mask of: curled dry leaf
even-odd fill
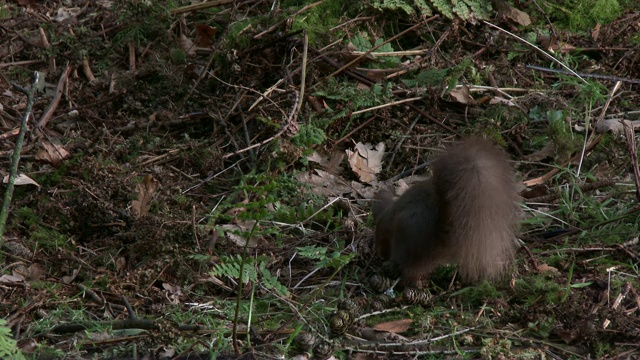
[[[361,337],[369,341],[386,342],[408,341],[408,339],[398,334],[385,331],[379,331],[372,328],[367,327],[362,329],[360,333]]]
[[[374,329],[378,331],[385,331],[395,333],[400,333],[404,332],[408,330],[410,325],[413,321],[410,319],[402,319],[400,320],[392,321],[388,322],[380,323],[374,326]]]
[[[62,277],[61,281],[66,284],[69,284],[74,281],[78,274],[79,274],[80,268],[73,270],[72,275]]]
[[[237,246],[244,247],[247,241],[246,238],[238,234],[240,232],[244,233],[249,232],[252,230],[256,222],[255,220],[242,221],[238,220],[235,224],[230,224],[220,225],[219,228],[223,230],[226,237],[233,241]],[[249,239],[248,247],[257,247],[257,238],[254,236]]]
[[[193,41],[188,38],[183,34],[182,34],[179,39],[179,47],[183,50],[184,50],[187,55],[192,57],[196,55],[196,47]]]
[[[538,268],[539,272],[543,274],[554,275],[559,275],[560,273],[558,269],[554,267],[550,266],[546,264],[540,264]]]
[[[381,142],[374,147],[372,144],[356,143],[354,151],[346,150],[348,161],[352,170],[356,173],[362,182],[369,183],[376,181],[376,174],[380,172],[382,168],[382,158],[385,152],[385,144]]]
[[[0,283],[13,284],[17,284],[24,283],[25,279],[23,275],[17,274],[13,275],[7,274],[3,274],[5,275],[0,276]]]
[[[39,187],[41,186],[35,181],[26,175],[24,174],[20,174],[15,178],[14,183],[16,186],[25,185],[35,185]],[[9,177],[8,175],[3,178],[3,183],[8,183]]]
[[[35,157],[38,160],[43,160],[48,162],[57,167],[61,164],[62,160],[69,156],[69,152],[65,150],[62,145],[55,144],[46,139],[42,139],[40,143],[43,148],[38,151]]]
[[[150,175],[146,175],[143,182],[136,185],[137,200],[133,200],[131,204],[133,211],[135,215],[136,219],[138,219],[147,214],[151,206],[150,203],[159,183]]]
[[[459,87],[452,90],[449,94],[454,100],[462,104],[464,104],[473,105],[477,103],[475,99],[471,96],[471,93],[469,87],[465,85]]]
[[[317,169],[314,170],[315,174],[306,172],[297,175],[297,180],[301,182],[306,183],[312,186],[312,191],[317,194],[327,196],[336,196],[351,193],[353,190],[345,180],[330,173],[323,170]]]
[[[307,157],[308,160],[319,164],[323,167],[329,172],[333,174],[339,174],[342,170],[340,164],[344,158],[344,153],[340,152],[336,152],[331,155],[331,157],[314,151],[312,154]]]
[[[530,18],[528,14],[513,7],[510,4],[503,0],[493,0],[493,4],[496,8],[499,17],[503,17],[515,22],[516,23],[523,26],[527,26],[531,24]]]
[[[622,122],[626,120],[611,119],[613,120],[602,120],[596,123],[596,132],[603,133],[610,132],[614,134],[620,134],[624,133],[624,127]],[[640,121],[628,121],[633,129],[640,128]]]

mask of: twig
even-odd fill
[[[409,32],[424,24],[422,22],[418,22],[418,23],[405,30],[400,33],[373,47],[359,56],[358,56],[351,61],[344,65],[340,68],[332,73],[327,78],[333,77],[340,73],[351,66],[359,61],[377,49],[403,36]],[[440,16],[436,15],[428,19],[424,20],[425,23],[430,21]]]
[[[588,82],[574,71],[566,65],[551,55],[550,55],[545,51],[535,45],[520,37],[516,35],[493,24],[486,21],[482,22],[486,24],[513,37],[522,42],[533,48],[539,52],[552,61],[557,63],[564,68],[571,74],[575,76],[579,79],[586,84]]]
[[[72,67],[71,67],[68,62],[58,82],[55,95],[49,106],[41,117],[36,126],[39,128],[45,127],[50,119],[57,108],[62,96],[63,90],[66,83],[71,72]]]
[[[278,22],[267,29],[258,34],[253,37],[254,40],[260,38],[266,34],[273,31],[279,27],[290,19],[300,14],[305,11],[318,5],[319,5],[325,1],[323,0],[305,6],[288,17]]]
[[[633,128],[627,120],[622,121],[627,142],[627,148],[631,159],[631,163],[633,170],[636,187],[636,196],[637,200],[640,200],[640,170],[638,166],[638,159],[636,145],[635,134]]]
[[[13,88],[27,96],[27,105],[21,123],[20,131],[16,140],[15,148],[11,158],[9,177],[2,206],[0,210],[0,248],[4,242],[3,238],[6,222],[15,184],[15,179],[17,174],[19,161],[25,134],[27,130],[27,125],[34,103],[35,103],[34,96],[39,80],[39,72],[34,72],[34,80],[30,89],[27,90],[17,84],[13,84]]]

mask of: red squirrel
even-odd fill
[[[379,191],[373,204],[373,214],[376,222],[375,241],[378,255],[395,263],[402,272],[403,281],[408,286],[422,287],[421,276],[430,274],[438,265],[457,264],[459,274],[463,282],[475,282],[482,279],[495,280],[503,276],[514,258],[516,244],[515,239],[520,212],[517,203],[519,197],[513,170],[504,151],[481,138],[473,137],[450,146],[432,163],[433,175],[429,180],[415,184],[394,202],[392,193],[388,190]]]

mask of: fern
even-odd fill
[[[0,319],[0,359],[10,359],[23,360],[25,359],[23,355],[17,346],[17,342],[12,338],[11,333],[11,329],[6,326],[6,319]]]
[[[459,0],[453,2],[453,11],[459,18],[464,19],[470,19],[471,17],[471,12],[468,6],[463,1]]]
[[[446,17],[452,19],[456,17],[466,21],[473,21],[476,19],[489,19],[492,15],[492,11],[491,0],[376,0],[371,5],[376,9],[382,11],[403,11],[409,15],[431,16],[434,8]]]
[[[323,247],[309,246],[304,247],[298,247],[298,254],[301,256],[316,260],[321,260],[316,264],[317,268],[333,268],[337,269],[342,267],[346,265],[354,256],[355,258],[355,253],[344,255],[337,251],[327,254],[327,248]]]
[[[263,257],[254,258],[248,257],[244,259],[245,263],[243,270],[244,272],[241,283],[245,284],[249,282],[258,282],[267,289],[273,290],[281,296],[288,297],[290,294],[287,288],[279,282],[277,276],[275,276],[267,269],[268,259]],[[232,256],[223,256],[219,257],[219,263],[215,264],[211,272],[212,276],[227,276],[239,279],[241,265],[243,260],[240,255]]]
[[[273,290],[281,296],[286,297],[290,296],[289,290],[283,285],[279,282],[277,277],[272,275],[270,271],[266,267],[266,261],[260,263],[260,269],[262,276],[262,281],[261,283],[265,288]]]
[[[219,263],[215,264],[211,273],[214,276],[228,276],[236,279],[240,279],[240,269],[243,259],[240,255],[232,256],[223,256],[225,255],[219,257]],[[240,282],[244,284],[248,283],[248,281],[256,281],[258,276],[254,266],[255,262],[254,258],[248,257],[244,259],[245,263],[243,270],[244,273]]]
[[[446,17],[452,19],[454,18],[453,7],[453,6],[450,0],[430,0],[432,1],[432,5],[441,13]]]
[[[492,13],[493,9],[490,1],[474,0],[465,0],[465,2],[472,11],[475,18],[482,19],[488,19],[492,17]]]
[[[381,1],[377,0],[372,3],[373,7],[381,11],[390,10],[396,11],[397,10],[402,10],[409,15],[415,14],[415,10],[413,8],[408,2],[401,0],[383,0]]]

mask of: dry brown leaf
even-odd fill
[[[26,280],[29,282],[37,281],[41,279],[44,272],[44,271],[38,263],[33,263],[27,270],[23,275],[24,275]]]
[[[596,24],[592,32],[591,33],[592,39],[595,41],[597,41],[601,27],[600,23]]]
[[[374,146],[370,144],[356,143],[354,151],[350,150],[346,150],[347,157],[351,168],[358,176],[361,182],[370,183],[376,181],[376,174],[380,172],[382,168],[382,158],[385,152],[385,144],[381,142]]]
[[[9,274],[5,274],[1,276],[0,277],[0,283],[12,284],[16,284],[23,283],[25,280],[24,276],[23,276],[19,274],[12,274],[14,275]]]
[[[503,17],[513,21],[518,24],[525,26],[532,24],[530,18],[528,14],[513,7],[509,4],[503,0],[493,0],[493,3],[498,13],[498,17]]]
[[[628,120],[624,120],[613,119],[611,120],[604,120],[597,122],[595,127],[597,133],[603,133],[610,132],[614,134],[620,134],[624,133],[624,127],[621,121],[626,121]],[[628,121],[633,129],[640,128],[640,121]]]
[[[43,160],[48,162],[55,166],[59,166],[64,159],[69,156],[69,152],[65,150],[62,145],[55,144],[46,139],[42,139],[40,143],[43,148],[38,151],[35,157],[38,160]]]
[[[553,143],[550,142],[546,144],[544,148],[534,153],[530,154],[525,158],[530,161],[540,161],[548,157],[553,156],[555,147],[554,147]]]
[[[385,331],[395,333],[400,333],[404,332],[408,330],[410,325],[413,321],[410,319],[403,319],[387,322],[381,323],[374,325],[374,329],[378,331]]]
[[[24,185],[35,185],[39,187],[40,187],[40,185],[32,179],[26,175],[24,174],[18,174],[14,180],[14,184],[17,186]],[[8,183],[9,178],[9,174],[3,178],[3,183]]]
[[[250,232],[253,228],[256,223],[256,220],[249,220],[245,221],[238,221],[234,224],[224,224],[217,227],[224,231],[225,236],[237,245],[243,248],[248,240],[244,237],[235,232]],[[256,247],[258,242],[255,236],[249,239],[248,247]]]
[[[213,42],[213,37],[218,33],[218,29],[210,26],[206,24],[197,24],[196,27],[196,42],[199,47],[210,47]]]
[[[543,274],[555,275],[559,275],[560,273],[558,269],[549,265],[545,264],[541,264],[538,268],[539,272]]]
[[[310,161],[317,163],[324,167],[327,171],[333,174],[339,174],[343,169],[339,166],[344,158],[344,153],[337,151],[333,153],[330,157],[326,155],[318,153],[319,152],[315,151],[306,158]]]
[[[151,206],[151,201],[159,183],[154,179],[152,175],[149,174],[145,176],[144,181],[136,185],[137,200],[133,200],[131,204],[136,220],[147,214]]]
[[[74,281],[78,274],[79,274],[80,268],[73,270],[72,275],[62,277],[61,280],[64,284],[69,284]]]
[[[353,189],[343,179],[338,177],[323,170],[315,169],[313,173],[305,172],[297,175],[297,180],[301,182],[306,183],[312,186],[312,191],[317,194],[327,196],[337,196],[345,194],[352,193]]]
[[[192,57],[196,55],[196,47],[193,41],[188,38],[183,34],[182,33],[179,39],[179,47],[183,50],[184,50],[187,55]]]
[[[562,52],[568,52],[576,49],[575,47],[567,43],[558,41],[559,42],[552,43],[549,49],[553,52],[553,51]]]
[[[465,85],[462,86],[452,90],[449,94],[454,100],[462,104],[465,104],[472,105],[476,104],[476,101],[471,95],[470,89]]]
[[[369,341],[386,342],[408,341],[408,339],[398,334],[384,331],[379,331],[372,328],[367,327],[360,330],[361,337]]]

